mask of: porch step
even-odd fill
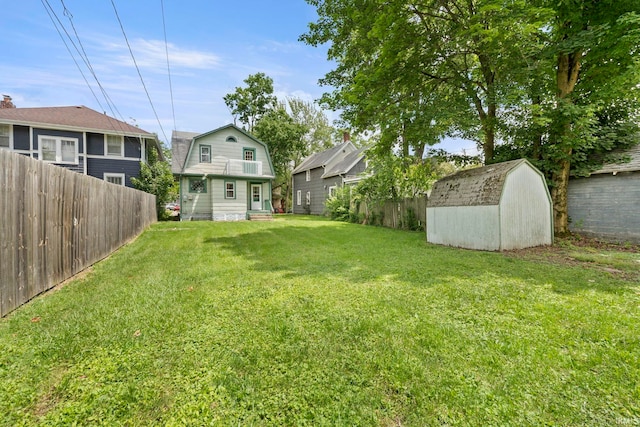
[[[271,213],[250,213],[249,216],[249,220],[254,221],[269,221],[273,220],[273,217]]]

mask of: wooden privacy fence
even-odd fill
[[[383,204],[372,207],[367,207],[363,202],[359,208],[359,214],[363,214],[369,223],[373,225],[381,225],[385,227],[400,229],[424,230],[426,223],[426,212],[427,196],[405,199],[397,202],[391,201],[387,201]]]
[[[0,318],[31,299],[62,282],[103,258],[136,236],[156,220],[155,196],[134,189],[112,184],[5,150],[0,150]]]

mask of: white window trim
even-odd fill
[[[311,172],[312,171],[308,170],[306,172],[306,180],[308,183],[311,179]]]
[[[329,187],[329,197],[335,197],[336,192],[337,190],[337,186],[334,185]]]
[[[63,137],[59,136],[42,135],[38,135],[38,159],[48,163],[63,164],[73,164],[77,165],[79,162],[79,142],[78,138]],[[52,139],[56,141],[56,161],[44,160],[42,159],[42,139]],[[62,161],[62,140],[75,142],[75,146],[74,161]]]
[[[124,157],[124,136],[120,135],[109,134],[105,134],[104,137],[104,156],[106,157],[117,158],[115,157],[120,158]],[[108,136],[117,137],[121,138],[120,139],[120,154],[118,155],[109,154],[108,149]]]
[[[0,146],[0,148],[7,148],[11,150],[13,149],[13,125],[11,124],[0,124],[0,126],[8,126],[9,136],[9,146],[7,147]]]
[[[300,206],[301,204],[301,197],[302,193],[301,190],[297,190],[296,197],[297,205]]]
[[[120,178],[121,180],[122,186],[125,186],[125,174],[123,173],[104,173],[103,175],[103,179],[108,182],[108,178]]]
[[[306,193],[306,205],[309,206],[311,205],[311,193],[312,192],[308,191]]]
[[[212,150],[210,145],[199,145],[200,153],[199,163],[210,163],[212,162],[212,158],[211,154]],[[208,159],[207,161],[203,161],[203,149],[207,149],[208,151]]]

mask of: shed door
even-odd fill
[[[251,204],[250,209],[253,210],[262,210],[262,206],[261,191],[262,185],[260,184],[251,184]]]

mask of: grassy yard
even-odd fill
[[[493,425],[640,426],[640,253],[578,247],[567,241],[552,248],[506,253],[479,252],[427,245],[423,234],[298,217],[269,222],[217,223],[160,223],[77,280],[24,306],[0,322],[0,426],[33,425],[231,425],[486,426]]]

